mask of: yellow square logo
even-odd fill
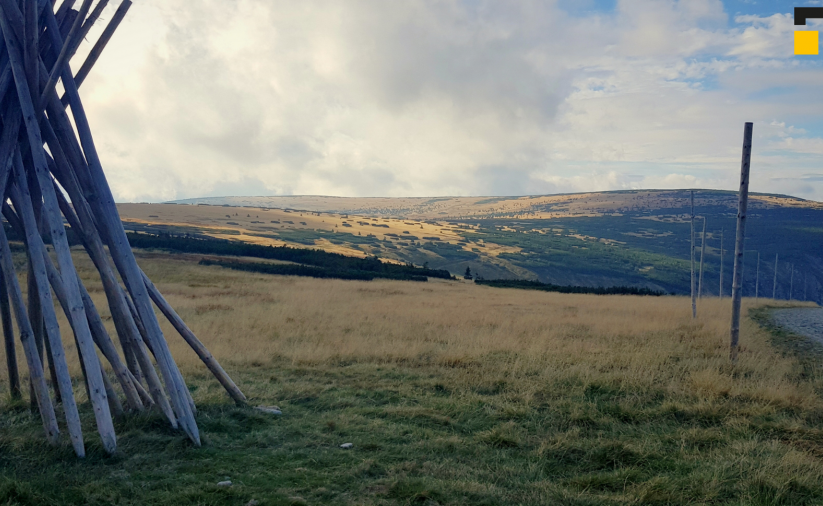
[[[794,31],[794,55],[819,55],[819,32],[815,31]]]

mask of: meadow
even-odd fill
[[[131,415],[117,422],[119,453],[107,457],[94,436],[91,409],[84,404],[88,457],[77,461],[67,441],[55,449],[43,442],[41,424],[25,402],[10,402],[5,377],[0,382],[0,504],[179,504],[183,505],[422,504],[662,504],[820,504],[823,500],[823,401],[818,349],[795,336],[761,326],[755,319],[767,322],[767,307],[788,304],[745,299],[741,360],[735,367],[728,363],[729,300],[703,299],[693,321],[688,298],[584,295],[493,288],[462,281],[352,281],[274,276],[197,265],[198,255],[139,252],[138,262],[250,399],[251,405],[279,405],[281,417],[234,405],[169,325],[163,328],[195,400],[204,446],[196,449],[155,414]],[[104,298],[90,262],[77,255],[78,268],[102,310]],[[77,400],[85,399],[79,370],[75,370]],[[69,363],[78,364],[68,336]],[[232,487],[216,486],[231,479]]]

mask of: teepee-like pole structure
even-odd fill
[[[82,41],[109,1],[84,0],[75,11],[76,0],[64,0],[56,11],[50,0],[0,0],[0,129],[0,187],[3,191],[2,213],[6,221],[0,229],[0,304],[11,394],[19,398],[21,390],[10,316],[14,316],[28,367],[31,390],[49,442],[57,443],[60,430],[46,376],[47,363],[55,398],[62,402],[67,430],[76,455],[85,456],[83,434],[63,342],[53,296],[69,322],[103,447],[112,454],[116,449],[116,437],[111,415],[157,407],[175,428],[182,429],[197,446],[200,442],[194,403],[162,333],[152,300],[238,404],[246,401],[243,394],[137,265],[104,173],[78,91],[130,7],[131,0],[123,0],[76,75],[69,64]],[[66,235],[64,219],[79,238],[98,271],[116,330],[119,348],[111,338],[75,268]],[[29,298],[24,298],[12,258],[6,227],[23,239],[28,261]],[[98,351],[109,365],[125,400],[125,407],[98,357]],[[56,258],[55,263],[44,244],[44,237],[50,239]],[[63,97],[56,92],[57,83],[63,84]]]

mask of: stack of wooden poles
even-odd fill
[[[54,402],[61,402],[70,439],[77,456],[85,455],[80,419],[61,335],[53,295],[70,323],[90,401],[104,449],[111,454],[117,449],[112,416],[158,408],[174,427],[183,430],[196,445],[201,444],[192,397],[170,352],[153,307],[152,301],[198,355],[237,403],[245,403],[243,394],[138,266],[129,244],[97,152],[78,90],[132,3],[124,0],[76,74],[71,71],[70,60],[109,0],[86,0],[75,10],[75,0],[64,0],[56,11],[50,0],[0,0],[0,120],[0,186],[3,190],[2,213],[6,221],[0,229],[0,307],[12,396],[20,396],[12,316],[15,320],[29,370],[32,401],[40,413],[48,442],[56,444],[60,437]],[[113,342],[73,263],[64,218],[83,245],[99,273],[121,350]],[[5,227],[9,227],[23,239],[28,262],[27,300],[22,296]],[[97,351],[110,365],[114,382],[109,379]],[[53,245],[56,266],[43,240]],[[47,382],[44,363],[48,366],[54,398]],[[123,393],[124,404],[114,386],[118,384]],[[56,88],[59,81],[64,92],[61,98]]]

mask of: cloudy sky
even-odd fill
[[[744,121],[755,122],[751,191],[783,193],[823,201],[823,56],[793,56],[793,6],[822,3],[779,0],[306,0],[137,0],[81,91],[115,198],[121,201],[160,201],[201,196],[316,194],[350,196],[515,195],[640,188],[737,188]],[[99,22],[73,64],[76,69],[105,23]],[[109,20],[120,0],[113,0],[102,18]]]

